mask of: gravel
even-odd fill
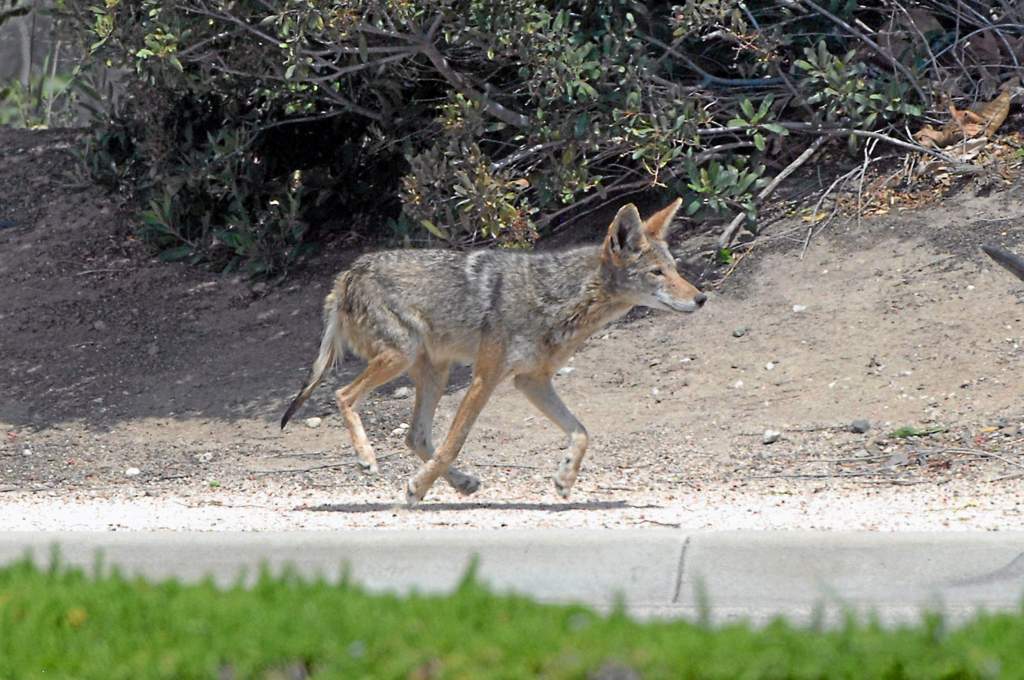
[[[589,527],[596,528],[667,527],[726,530],[757,529],[797,529],[894,531],[911,530],[1018,530],[1024,520],[1024,484],[1018,480],[989,485],[984,496],[975,495],[973,483],[957,481],[941,486],[863,488],[848,482],[826,482],[822,485],[772,483],[735,488],[726,483],[669,495],[585,490],[566,502],[539,488],[514,487],[501,490],[486,487],[470,500],[440,487],[416,510],[408,510],[398,503],[399,489],[345,491],[343,503],[338,493],[278,483],[256,492],[200,489],[153,498],[142,495],[116,494],[108,498],[92,498],[83,493],[70,498],[46,493],[4,493],[0,498],[0,531],[45,530],[198,530],[330,530],[349,529]]]

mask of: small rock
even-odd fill
[[[743,337],[747,332],[747,327],[738,327],[732,333],[733,337],[738,338]]]
[[[258,295],[262,294],[268,290],[268,284],[264,282],[258,282],[253,285],[251,289],[254,294]]]
[[[741,380],[737,380],[733,385],[734,390],[735,389],[739,389],[743,388],[744,384],[745,383]]]
[[[795,313],[801,313],[805,311],[806,311],[807,307],[806,305],[802,305],[796,304],[798,305],[793,305],[792,310]]]
[[[869,421],[865,419],[858,419],[851,422],[850,427],[850,431],[856,433],[865,433],[869,431],[871,427],[871,425]]]
[[[209,463],[212,459],[214,454],[211,452],[202,452],[195,455],[195,461],[202,463]]]
[[[129,477],[133,477],[137,476],[141,474],[141,470],[136,467],[130,467],[125,470],[125,475]]]
[[[106,323],[102,321],[96,321],[93,325],[94,329],[101,332],[107,330],[108,327]]]
[[[322,417],[310,417],[305,420],[304,423],[306,426],[312,429],[318,428],[322,422]]]
[[[27,457],[31,457],[33,454],[32,450],[29,448],[24,448],[22,452],[22,455]]]
[[[680,363],[688,363],[693,361],[692,357],[687,356],[680,359]]]
[[[407,398],[412,392],[410,388],[405,386],[403,386],[394,390],[392,396],[398,399]]]
[[[575,369],[574,367],[570,367],[566,366],[561,368],[557,371],[558,375],[566,376],[572,373]]]
[[[763,444],[768,445],[777,442],[781,437],[782,433],[778,431],[768,429],[763,432],[762,440]]]
[[[147,349],[147,354],[152,357],[156,356],[159,352],[159,347],[157,343],[151,343]]]
[[[890,456],[883,464],[887,467],[895,467],[905,465],[909,463],[909,457],[905,452],[897,451]]]
[[[394,437],[398,437],[405,434],[405,429],[400,426],[395,428],[391,431],[390,435]]]
[[[774,369],[775,365],[773,362],[769,362],[765,364],[765,370],[766,370],[770,371]]]
[[[1001,428],[1000,431],[1003,435],[1008,436],[1017,436],[1020,432],[1020,427],[1016,425],[1006,425]]]

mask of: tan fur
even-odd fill
[[[424,463],[407,484],[407,503],[417,504],[440,475],[462,494],[474,493],[480,481],[452,466],[478,416],[497,385],[509,377],[532,404],[568,436],[568,448],[554,479],[558,493],[567,498],[576,480],[589,442],[586,430],[557,395],[550,379],[590,335],[637,305],[672,311],[693,312],[702,305],[706,297],[679,274],[664,241],[680,204],[678,200],[644,221],[631,203],[619,210],[601,247],[583,247],[559,253],[528,254],[498,251],[459,253],[443,250],[381,252],[360,257],[338,277],[325,305],[325,329],[319,354],[308,380],[282,418],[282,427],[313,391],[328,367],[342,356],[341,343],[368,361],[366,368],[353,382],[336,392],[337,402],[361,464],[367,471],[377,471],[376,459],[357,412],[368,392],[407,371],[417,388],[407,445]],[[431,434],[432,420],[453,361],[474,364],[473,378],[443,442],[435,450]]]

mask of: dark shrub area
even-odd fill
[[[993,95],[1024,56],[1020,11],[1009,4],[922,2],[906,8],[896,3],[692,1],[677,5],[628,1],[340,0],[133,2],[111,0],[101,5],[69,4],[66,17],[89,42],[90,64],[123,71],[118,97],[102,96],[84,75],[79,91],[97,116],[84,158],[93,174],[131,197],[140,210],[141,236],[167,260],[188,259],[258,274],[287,273],[321,239],[341,232],[406,245],[438,238],[459,246],[477,243],[524,247],[633,192],[652,191],[684,196],[687,215],[712,221],[741,213],[754,231],[760,189],[817,138],[845,140],[855,153],[868,131],[903,138],[927,117],[938,93],[961,106]]]

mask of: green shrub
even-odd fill
[[[999,73],[935,48],[953,44],[969,50],[969,31],[1005,30],[1021,11],[1006,5],[980,16],[941,2],[925,3],[935,29],[926,34],[904,22],[904,9],[889,3],[785,3],[690,0],[682,5],[634,2],[438,0],[229,1],[111,1],[69,10],[90,37],[93,64],[126,69],[125,90],[117,110],[102,112],[86,155],[91,170],[128,193],[144,208],[142,235],[169,259],[194,258],[264,274],[285,270],[326,234],[352,230],[379,238],[524,246],[634,192],[650,190],[685,196],[688,215],[709,220],[742,211],[756,218],[756,193],[773,173],[803,149],[787,132],[818,128],[896,129],[923,115],[929,103],[928,77],[956,96],[973,96]],[[901,50],[883,49],[855,25],[900,38]]]

